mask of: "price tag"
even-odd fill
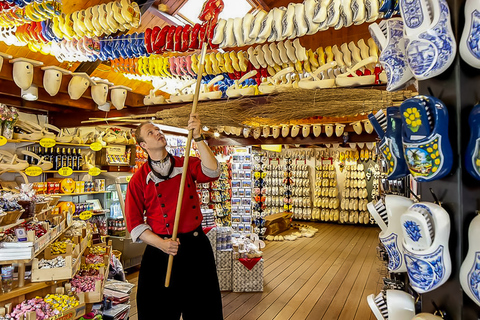
[[[0,136],[0,146],[2,146],[6,144],[7,143],[7,139],[3,136]]]
[[[89,211],[82,211],[84,212],[80,213],[79,218],[82,220],[87,220],[91,218],[93,214],[93,212]]]
[[[68,176],[72,175],[73,171],[72,168],[68,167],[63,167],[58,170],[58,174],[62,176]]]
[[[101,172],[102,171],[98,168],[96,167],[92,167],[94,168],[89,169],[88,173],[90,174],[88,175],[94,176],[98,176]]]
[[[129,183],[131,179],[131,176],[128,176],[125,178],[127,183]]]
[[[43,172],[43,171],[40,167],[36,166],[32,166],[25,169],[25,174],[32,177],[38,176],[42,174]]]
[[[99,142],[95,142],[91,144],[90,145],[90,149],[94,151],[100,151],[102,148],[102,144]]]
[[[54,139],[48,138],[44,138],[39,141],[40,145],[45,148],[50,148],[55,146],[56,145],[56,141]]]

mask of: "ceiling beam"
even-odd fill
[[[257,7],[258,7],[266,11],[270,11],[270,6],[266,4],[267,3],[263,0],[253,0],[254,3],[257,3]]]
[[[148,10],[149,12],[166,23],[171,26],[178,26],[178,23],[171,19],[172,15],[169,14],[161,11],[154,7],[150,7]]]

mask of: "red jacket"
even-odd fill
[[[172,234],[173,232],[174,223],[184,158],[175,157],[175,167],[169,179],[155,184],[153,180],[146,183],[147,177],[151,170],[150,166],[146,162],[133,176],[128,185],[125,204],[126,210],[126,219],[127,227],[130,233],[136,227],[145,223],[149,225],[154,233],[163,235]],[[178,232],[183,233],[191,232],[201,225],[203,217],[200,210],[199,198],[197,194],[195,181],[202,183],[213,181],[217,179],[206,176],[202,171],[202,167],[200,159],[195,157],[190,157],[189,162]]]

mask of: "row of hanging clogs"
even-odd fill
[[[301,37],[308,34],[313,34],[319,31],[326,30],[331,27],[338,29],[365,22],[374,22],[379,16],[379,4],[377,0],[372,1],[354,0],[343,1],[339,0],[306,0],[302,3],[290,3],[287,8],[283,7],[274,8],[268,12],[258,11],[255,15],[248,13],[245,17],[225,20],[220,18],[214,31],[212,43],[220,46],[220,48],[239,47],[256,43],[275,42]]]
[[[38,22],[53,18],[61,14],[62,8],[61,2],[55,1],[44,1],[42,2],[34,1],[22,8],[13,8],[9,10],[4,10],[0,12],[0,27],[10,27],[19,26],[26,23]]]

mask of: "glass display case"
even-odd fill
[[[125,199],[128,183],[132,175],[132,174],[122,172],[118,173],[109,173],[103,174],[106,180],[106,190],[104,202],[105,208],[109,210],[107,214],[107,226],[109,237],[112,241],[113,249],[118,250],[122,252],[121,259],[122,264],[125,270],[126,269],[140,264],[146,244],[142,243],[134,243],[126,227],[125,216]]]

